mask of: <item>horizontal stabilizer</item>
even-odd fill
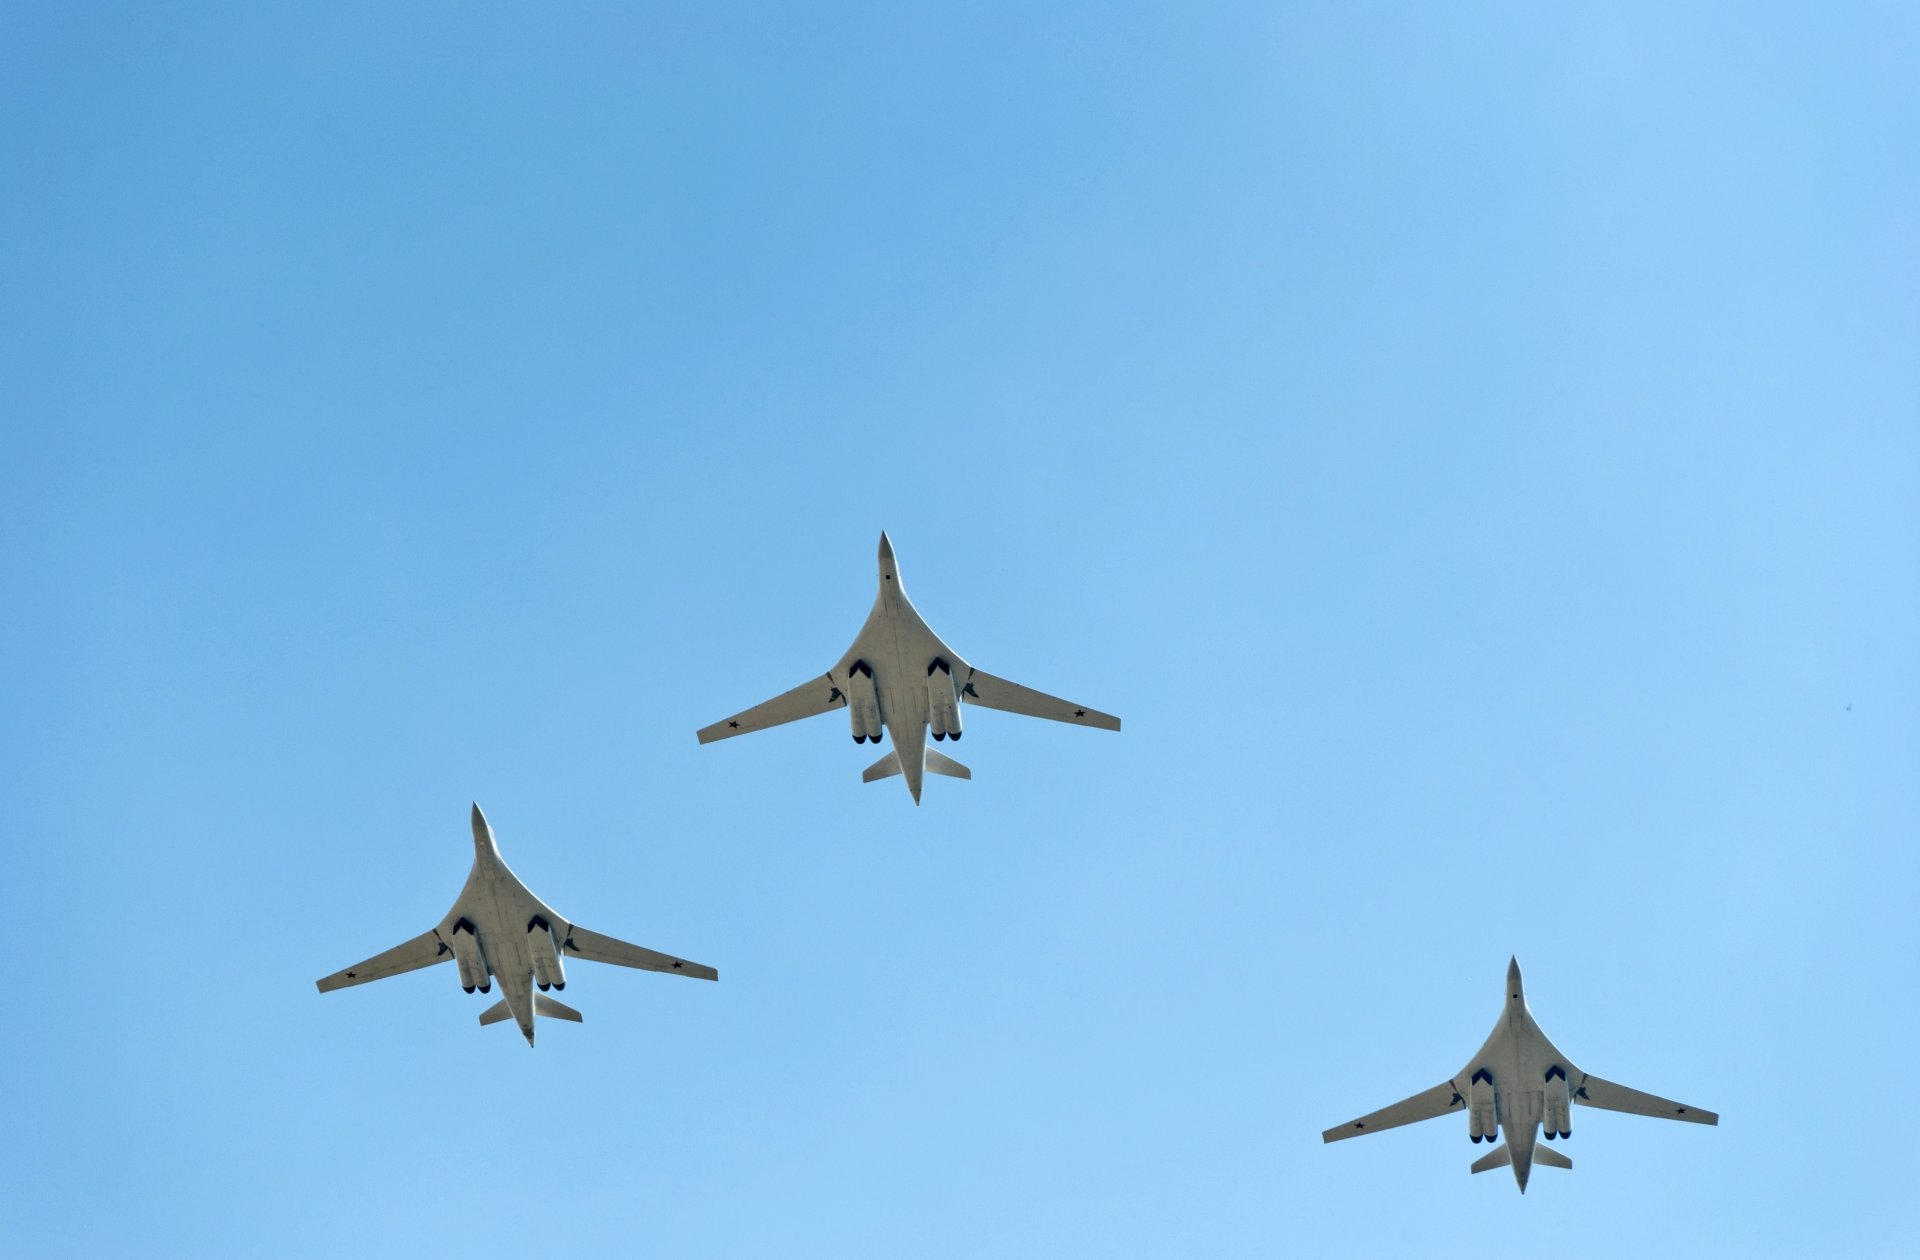
[[[888,777],[899,774],[901,770],[898,758],[895,752],[889,751],[862,773],[863,782],[870,783]]]
[[[584,1022],[580,1012],[556,1000],[541,994],[534,994],[534,1009],[537,1016],[558,1019],[578,1023]]]
[[[1477,1174],[1509,1166],[1511,1162],[1511,1154],[1508,1146],[1503,1142],[1499,1147],[1474,1162],[1471,1167],[1471,1173]]]
[[[1571,1170],[1573,1166],[1571,1159],[1552,1147],[1542,1145],[1535,1148],[1534,1165]]]
[[[544,995],[536,994],[534,998],[534,1011],[537,1016],[579,1023],[584,1022],[581,1013],[565,1004]],[[510,1008],[504,998],[490,1007],[478,1018],[482,1026],[504,1021],[512,1017]]]
[[[969,780],[973,777],[969,768],[934,750],[928,749],[925,764],[927,770],[933,773],[959,779]]]

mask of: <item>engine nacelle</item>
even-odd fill
[[[451,942],[461,985],[466,992],[489,992],[491,988],[489,966],[472,924],[463,917],[454,924],[451,934]]]
[[[934,740],[959,739],[962,732],[959,701],[949,665],[943,659],[937,658],[928,666],[929,684],[929,720]]]
[[[549,922],[542,916],[536,916],[528,923],[527,946],[536,983],[543,992],[550,988],[565,989],[564,967],[560,949]]]
[[[1570,1105],[1571,1101],[1565,1070],[1557,1065],[1548,1071],[1547,1076],[1543,1127],[1547,1140],[1571,1137]]]
[[[1470,1136],[1472,1142],[1495,1141],[1498,1133],[1497,1118],[1497,1096],[1491,1074],[1483,1068],[1475,1073],[1470,1084],[1468,1100]]]
[[[877,695],[870,667],[863,661],[857,661],[850,667],[847,703],[852,734],[856,743],[868,740],[877,743],[881,741],[882,725]]]

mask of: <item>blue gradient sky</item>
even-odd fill
[[[1905,5],[980,5],[8,5],[0,12],[0,904],[14,947],[0,1237],[9,1255],[1264,1256],[1289,1253],[1893,1255],[1911,1247],[1916,835],[1920,830],[1920,19]],[[1119,737],[975,711],[963,748],[976,780],[866,786],[840,717],[701,749],[693,730],[831,665],[867,611],[882,527],[918,607],[977,666],[1123,715]],[[717,987],[582,965],[567,996],[587,1017],[527,1047],[441,969],[321,998],[313,979],[430,926],[461,885],[476,797],[526,881],[586,925],[720,966]],[[1472,1178],[1463,1120],[1322,1148],[1319,1131],[1452,1073],[1491,1027],[1511,953],[1545,1029],[1588,1070],[1722,1112],[1717,1131],[1582,1112],[1568,1174]]]

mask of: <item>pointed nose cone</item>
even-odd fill
[[[477,852],[497,853],[497,848],[491,827],[477,802],[472,805],[471,822],[474,844]]]
[[[895,609],[902,594],[894,551],[888,535],[883,530],[878,547],[878,574],[881,597],[886,601],[889,609]]]
[[[1517,961],[1517,957],[1511,957],[1507,977],[1507,985],[1511,1000],[1518,1000],[1522,998],[1524,992],[1521,974]]]

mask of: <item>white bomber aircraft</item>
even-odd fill
[[[865,783],[901,773],[917,805],[925,771],[970,780],[971,770],[925,745],[929,727],[935,741],[959,740],[963,733],[961,707],[965,703],[1078,725],[1118,731],[1122,723],[1117,717],[1041,693],[975,669],[933,633],[904,593],[890,540],[883,531],[878,548],[878,595],[867,621],[839,663],[822,676],[697,732],[699,742],[704,744],[818,715],[838,706],[848,709],[854,742],[880,742],[883,729],[890,735],[894,748],[863,773]]]
[[[581,1023],[580,1013],[544,994],[550,989],[565,990],[564,956],[708,980],[719,978],[716,969],[639,947],[574,925],[533,895],[503,862],[490,826],[476,803],[471,815],[475,860],[464,889],[438,926],[402,944],[315,982],[322,993],[392,976],[453,959],[464,991],[491,992],[491,976],[500,979],[504,997],[478,1018],[483,1026],[513,1017],[531,1047],[536,1014]]]
[[[1523,1195],[1534,1163],[1571,1170],[1572,1161],[1554,1149],[1535,1145],[1543,1123],[1548,1140],[1571,1137],[1570,1104],[1717,1126],[1718,1115],[1609,1082],[1581,1071],[1552,1044],[1536,1024],[1526,1003],[1517,960],[1510,960],[1504,1012],[1485,1044],[1456,1076],[1420,1094],[1322,1133],[1326,1143],[1430,1119],[1459,1109],[1467,1112],[1472,1142],[1493,1141],[1503,1131],[1507,1141],[1471,1165],[1472,1174],[1510,1165]]]

